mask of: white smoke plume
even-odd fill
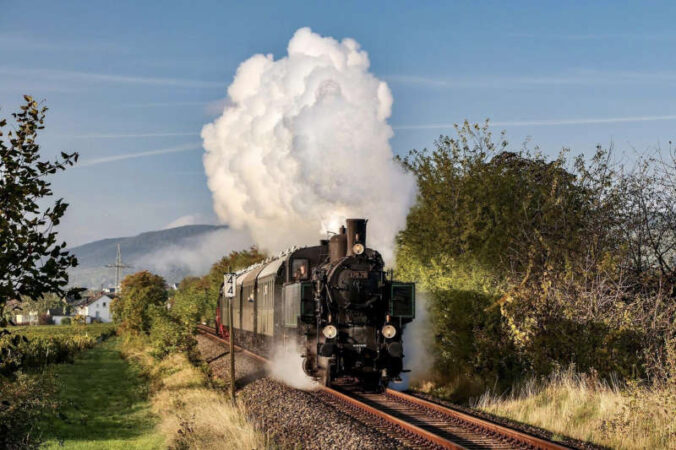
[[[432,347],[434,343],[433,329],[429,314],[427,293],[416,292],[415,319],[405,327],[403,336],[404,356],[404,368],[411,371],[401,375],[402,383],[390,383],[390,388],[401,391],[406,390],[410,387],[410,383],[418,383],[427,379],[434,364],[434,357],[432,351]]]
[[[286,348],[281,342],[273,349],[273,356],[268,365],[268,369],[270,376],[274,379],[291,387],[308,391],[317,389],[320,387],[318,383],[308,376],[302,369],[303,361],[301,354],[301,349],[296,345],[294,341],[289,341]]]
[[[228,89],[228,100],[222,115],[202,130],[205,152],[204,164],[217,215],[232,227],[249,230],[256,243],[265,250],[276,251],[294,244],[314,244],[325,231],[336,231],[346,217],[369,217],[368,245],[381,251],[387,262],[391,256],[394,236],[405,224],[405,219],[415,195],[415,180],[395,163],[389,141],[393,133],[387,121],[391,113],[392,97],[389,86],[369,72],[369,58],[356,41],[349,38],[340,41],[314,33],[307,27],[295,32],[288,45],[288,55],[275,61],[272,55],[257,54],[242,63]]]
[[[245,231],[228,229],[220,229],[201,235],[188,238],[177,244],[173,244],[134,260],[133,265],[138,268],[146,268],[167,275],[175,271],[182,273],[186,272],[191,275],[200,276],[208,272],[212,264],[232,251],[248,249],[253,243],[250,236]]]

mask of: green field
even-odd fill
[[[6,357],[0,361],[0,371],[10,373],[18,369],[29,370],[40,369],[50,364],[56,363],[69,362],[79,353],[93,347],[99,342],[115,333],[114,324],[92,324],[86,325],[54,326],[56,325],[20,327],[9,328],[10,334],[0,335],[0,349],[4,350]],[[13,341],[18,336],[26,337],[17,344]]]
[[[10,327],[6,329],[13,334],[19,334],[28,338],[35,337],[42,337],[87,335],[95,337],[108,333],[115,329],[115,325],[111,323],[94,323],[87,325],[36,325],[21,327]]]
[[[57,384],[56,400],[60,406],[57,411],[42,421],[40,427],[46,448],[97,449],[152,449],[164,447],[164,437],[155,430],[157,419],[152,412],[148,398],[148,384],[141,376],[139,368],[122,359],[119,350],[120,338],[112,338],[79,355],[73,364],[61,364],[54,367]]]
[[[32,337],[52,337],[61,336],[88,335],[95,338],[103,334],[107,334],[114,330],[115,325],[111,323],[95,323],[87,325],[48,325],[26,326],[9,327],[7,330],[14,334],[20,334],[25,336],[30,339]]]

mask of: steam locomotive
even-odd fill
[[[230,300],[233,304],[233,333],[236,344],[270,355],[277,346],[300,348],[304,373],[329,386],[338,378],[355,379],[371,387],[386,387],[390,381],[398,381],[403,368],[403,352],[402,339],[405,325],[413,320],[415,315],[415,284],[393,281],[391,273],[385,271],[381,255],[376,251],[366,247],[366,219],[348,219],[337,234],[315,246],[289,250],[278,257],[237,272],[234,297],[224,296],[221,288],[217,310],[217,330],[223,337],[228,337]]]

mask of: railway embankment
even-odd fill
[[[167,448],[232,449],[263,449],[271,447],[264,433],[256,430],[252,424],[245,416],[242,409],[232,404],[211,381],[204,367],[196,366],[184,352],[174,352],[161,359],[153,356],[151,347],[146,340],[138,338],[127,338],[123,352],[126,359],[138,365],[149,384],[149,399],[152,410],[158,419],[157,430],[164,437]]]
[[[330,448],[353,449],[393,449],[406,448],[402,444],[374,428],[365,425],[320,400],[313,393],[291,388],[266,376],[265,364],[242,355],[236,358],[236,377],[238,390],[237,399],[257,428],[266,432],[275,444],[283,448],[325,449]],[[198,348],[204,360],[208,361],[213,375],[223,380],[230,380],[229,361],[222,346],[204,336],[198,336]]]

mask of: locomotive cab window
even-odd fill
[[[293,279],[297,281],[305,280],[309,280],[309,261],[306,259],[294,259],[292,263],[292,271]]]
[[[415,285],[412,283],[393,283],[391,287],[390,308],[390,315],[394,317],[409,318],[414,318],[415,314]]]

